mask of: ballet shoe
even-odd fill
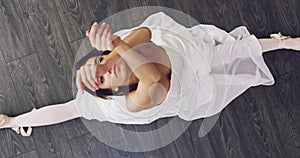
[[[29,126],[26,132],[23,127],[12,127],[14,128],[10,128],[18,134],[22,134],[21,135],[26,137],[30,136],[32,132],[32,128],[30,127]],[[1,128],[10,120],[8,116],[1,114],[0,115],[0,128]]]
[[[29,128],[25,131],[23,127],[15,127],[11,129],[14,130],[17,134],[21,134],[22,136],[26,137],[30,136],[32,132],[32,128],[31,127],[27,127]]]
[[[270,34],[270,36],[273,40],[274,39],[284,40],[292,37],[288,36],[284,36],[280,33],[282,32],[280,32],[276,34]]]
[[[272,39],[276,39],[280,40],[279,47],[281,49],[290,49],[300,51],[300,38],[291,38],[291,36],[283,36],[280,31],[278,34],[270,34],[270,36]]]

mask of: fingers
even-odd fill
[[[101,37],[101,42],[102,40],[101,44],[103,45],[101,45],[103,49],[104,48],[106,50],[111,42],[110,38],[109,40],[107,36],[110,30],[109,27],[108,23],[106,26],[105,24],[105,27],[103,31],[103,33]]]
[[[79,92],[80,90],[83,95],[84,90],[83,92],[83,86],[80,72],[78,69],[76,76],[76,85],[78,90],[79,88]]]
[[[100,84],[99,77],[98,78],[96,71],[97,73],[96,69],[97,71],[97,66],[93,67],[93,70],[91,72],[93,73],[91,75],[94,81],[96,86],[94,87],[97,89],[98,89]]]
[[[92,47],[96,48],[98,50],[105,50],[109,48],[113,40],[112,37],[112,32],[110,29],[110,28],[109,24],[103,23],[99,26],[97,22],[95,22],[90,29],[86,31],[86,36],[88,36]]]
[[[118,44],[121,40],[121,38],[120,37],[116,35],[112,35],[113,43],[113,45],[117,46]]]
[[[93,69],[95,66],[87,66],[85,67],[86,81],[87,83],[84,82],[88,88],[94,91],[96,90],[96,83],[93,76],[91,75],[96,73],[92,73]]]
[[[108,49],[112,50],[114,46],[113,45],[113,37],[112,32],[113,31],[109,30],[107,35],[107,39],[108,39],[110,43],[108,43],[109,47],[108,45]]]
[[[90,82],[90,76],[89,78],[90,74],[89,70],[85,67],[81,67],[80,71],[81,75],[82,82],[83,82],[85,86],[91,90],[95,91],[95,88],[93,87],[93,83]]]
[[[76,77],[76,85],[79,90],[83,93],[84,89],[84,85],[88,88],[93,91],[96,91],[96,89],[100,88],[98,87],[99,83],[96,70],[97,70],[97,66],[95,65],[84,65],[86,66],[82,66],[77,72]]]
[[[106,26],[104,22],[97,31],[95,37],[96,40],[95,47],[97,50],[104,50],[103,46],[101,45],[103,44],[102,41],[103,43],[102,37],[105,27]]]
[[[93,22],[93,26],[92,24],[89,34],[89,36],[88,36],[92,47],[95,47],[96,43],[96,38],[95,40],[96,36],[96,33],[98,25],[96,21],[94,24]]]
[[[89,28],[86,32],[86,36],[89,36],[90,30]]]
[[[113,41],[113,37],[112,30],[109,29],[107,36],[107,40],[108,39],[111,41]]]

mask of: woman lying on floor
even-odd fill
[[[257,39],[254,35],[250,35],[246,27],[240,27],[228,33],[211,25],[197,25],[191,28],[187,28],[178,23],[168,16],[161,12],[149,16],[142,24],[135,28],[119,31],[113,34],[108,24],[102,24],[94,23],[86,34],[90,41],[91,46],[95,48],[92,52],[98,52],[99,56],[90,58],[77,70],[76,81],[78,91],[77,98],[66,103],[48,106],[14,117],[9,117],[5,115],[0,115],[0,128],[10,128],[25,136],[29,136],[32,130],[30,127],[42,126],[55,124],[80,117],[102,121],[109,121],[114,123],[133,124],[148,124],[160,118],[166,117],[177,116],[185,120],[193,120],[211,116],[218,113],[235,98],[252,86],[265,85],[272,85],[274,80],[262,57],[263,52],[281,49],[287,49],[300,50],[300,38],[285,37],[280,34],[272,34],[272,39]],[[85,91],[84,86],[89,89],[92,93]],[[28,131],[24,131],[23,127],[29,127]]]

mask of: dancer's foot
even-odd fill
[[[20,134],[23,136],[30,136],[32,132],[32,128],[30,127],[29,126],[26,132],[22,127],[20,127],[14,123],[14,118],[12,118],[2,114],[0,114],[0,129],[5,128],[10,128],[16,132],[18,134],[22,133]]]
[[[277,34],[272,34],[269,36],[273,39],[277,39],[280,40],[279,47],[279,48],[284,49],[290,49],[300,51],[300,37],[296,38],[292,38],[289,36],[283,36],[280,32]]]

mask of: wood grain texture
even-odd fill
[[[33,45],[33,41],[30,33],[28,29],[28,25],[25,19],[25,15],[23,13],[19,8],[21,8],[20,4],[15,0],[9,1],[1,0],[0,3],[1,10],[0,14],[1,18],[0,31],[1,35],[0,46],[0,50],[2,53],[6,61],[11,61],[18,58],[31,54],[35,52],[35,46]]]
[[[150,134],[145,137],[137,136],[139,140],[143,145],[144,148],[146,143],[147,144],[157,144],[161,146],[165,141],[163,140],[166,140],[165,136],[172,137],[173,137],[172,132],[172,131],[168,125],[168,122],[173,118],[165,118],[163,119],[159,119],[148,125],[136,125],[132,127],[132,131],[141,132],[149,132],[164,128],[162,129],[164,130],[157,131],[158,135]],[[175,143],[169,143],[171,144],[166,144],[166,146],[162,148],[158,148],[157,150],[146,152],[149,154],[144,153],[145,158],[146,157],[150,156],[157,157],[173,157],[175,158],[180,157],[178,151],[177,147]],[[161,132],[164,131],[164,133]]]
[[[249,127],[247,128],[250,140],[249,139],[249,143],[256,144],[256,146],[254,146],[250,147],[254,150],[258,150],[259,148],[259,152],[252,153],[250,149],[249,153],[254,156],[272,157],[276,156],[276,151],[270,151],[274,149],[271,146],[272,140],[270,135],[270,128],[267,128],[269,122],[269,116],[266,116],[261,113],[263,113],[261,109],[264,109],[265,107],[260,106],[259,102],[255,99],[257,98],[248,97],[245,101],[249,104],[245,104],[243,105],[248,105],[248,109],[244,112],[248,112],[249,118],[247,118],[248,124],[249,122]]]
[[[90,132],[84,125],[80,119],[75,119],[77,120],[72,120],[65,123],[63,125],[65,129],[66,134],[69,140],[70,139],[74,139],[74,138],[89,134],[90,134]]]
[[[70,100],[72,97],[70,89],[71,81],[71,75],[74,59],[72,52],[65,33],[64,29],[57,11],[56,5],[51,2],[46,1],[30,2],[32,0],[27,0],[27,2],[32,5],[30,8],[33,8],[34,11],[30,13],[27,19],[31,34],[34,34],[33,40],[35,45],[36,45],[37,51],[41,65],[40,66],[43,71],[45,75],[45,81],[49,85],[50,93],[48,97],[50,100],[49,105],[54,103],[53,99],[58,100],[62,102]],[[26,5],[24,0],[19,3]]]
[[[34,151],[31,151],[27,153],[22,154],[15,157],[16,158],[39,158],[42,156],[39,156],[38,152],[36,150],[32,150]]]
[[[188,130],[185,131],[181,136],[176,139],[175,138],[176,134],[175,133],[176,129],[172,129],[174,128],[170,129],[171,133],[173,136],[175,140],[174,142],[178,153],[179,158],[180,157],[195,157],[196,153],[195,152],[195,148],[194,150],[192,142],[191,140],[192,138]],[[180,122],[178,127],[179,129],[184,128],[186,122],[184,123]]]
[[[89,27],[91,25],[92,21],[96,21],[96,18],[93,12],[93,7],[90,1],[72,0],[66,0],[62,1],[60,0],[56,0],[55,3],[59,11],[59,15],[63,26],[67,37],[69,42],[75,41],[81,39],[85,36],[85,32]]]
[[[20,103],[18,99],[14,99],[17,98],[17,93],[15,90],[14,84],[13,82],[7,66],[6,64],[0,64],[0,71],[1,75],[0,82],[0,113],[4,113],[5,112],[6,114],[14,116],[22,112],[21,110],[17,110],[15,109],[19,109]]]
[[[276,118],[276,119],[280,133],[282,133],[281,137],[285,145],[284,147],[286,151],[292,151],[288,153],[288,156],[293,157],[299,157],[300,155],[299,151],[300,137],[300,119],[299,115],[300,113],[299,94],[300,86],[299,82],[300,76],[300,71],[295,71],[297,72],[285,74],[287,75],[280,76],[278,84],[276,87],[278,91],[280,97],[282,101],[282,104],[276,108],[276,113],[278,118]],[[283,121],[284,122],[288,122],[288,123],[284,125]]]
[[[39,60],[38,54],[34,54],[14,61],[7,64],[8,67],[17,93],[18,97],[17,97],[20,102],[18,106],[19,111],[31,111],[32,109],[41,105],[47,105],[48,101],[47,94],[49,94],[47,81],[41,67]],[[31,64],[26,64],[28,63],[33,63]],[[38,91],[41,93],[36,93]]]
[[[71,140],[69,141],[74,157],[74,158],[91,157],[97,157],[102,158],[109,157],[105,149],[105,145],[103,144],[94,137],[93,135],[89,134],[90,135],[85,135]]]
[[[1,86],[0,87],[0,114],[4,113],[10,116],[15,116],[24,112],[22,109],[23,106],[27,106],[22,104],[18,98],[19,94],[15,89],[15,87],[7,66],[7,65],[0,64],[0,70],[1,74],[0,81]],[[25,152],[26,152],[35,148],[34,142],[33,142],[32,138],[24,139],[26,138],[20,138],[13,132],[10,129],[0,130],[0,137],[1,139],[0,144],[1,150],[0,148],[1,157],[7,157],[14,156],[20,153]],[[8,139],[3,139],[3,138],[7,138]]]
[[[290,50],[277,50],[270,53],[271,52],[266,52],[264,55],[265,58],[264,59],[266,62],[270,70],[273,74],[275,76],[280,76],[285,74],[289,72],[293,72],[300,69],[299,68],[298,64],[300,61],[300,55],[298,52]]]
[[[191,136],[191,140],[190,140],[193,145],[193,150],[194,148],[195,153],[194,157],[217,157],[214,152],[212,144],[208,136],[202,137],[200,137],[198,136],[199,130],[202,124],[203,119],[199,120],[197,120],[193,121],[193,122],[190,126],[188,130]]]
[[[4,56],[3,58],[3,53],[2,52],[4,51],[0,51],[0,64],[1,64],[5,63]],[[1,19],[1,15],[0,17]],[[1,29],[1,28],[0,27],[0,29]]]
[[[45,157],[61,157],[70,158],[74,157],[67,136],[65,132],[62,124],[57,124],[59,125],[53,125],[45,127],[41,127],[33,128],[34,132],[32,135],[35,141],[37,148],[38,146],[37,151],[39,155],[45,155]]]
[[[268,23],[266,26],[265,22],[267,19],[267,17],[265,13],[265,9],[263,9],[263,8],[267,7],[263,5],[262,1],[252,0],[251,0],[246,3],[242,1],[235,0],[232,4],[232,9],[236,9],[237,10],[231,13],[238,13],[238,15],[236,16],[231,15],[228,17],[232,17],[232,22],[238,22],[238,20],[234,20],[239,16],[241,20],[240,24],[236,23],[236,26],[241,24],[245,25],[250,32],[254,32],[255,30],[255,35],[259,37],[265,36],[268,37],[270,32],[270,27]]]
[[[8,143],[10,143],[7,141],[11,140],[7,138],[9,138],[8,131],[9,130],[4,130],[3,128],[0,132],[0,137],[2,141],[0,143],[0,156],[3,157],[7,157],[11,156],[12,152],[11,154],[10,151],[8,147]],[[11,147],[11,144],[10,145]]]
[[[26,138],[16,134],[15,132],[8,129],[6,130],[1,130],[0,134],[1,140],[0,146],[1,148],[1,153],[2,157],[13,157],[21,154],[26,153],[35,149],[36,147],[33,138]],[[4,138],[6,139],[3,139]]]

